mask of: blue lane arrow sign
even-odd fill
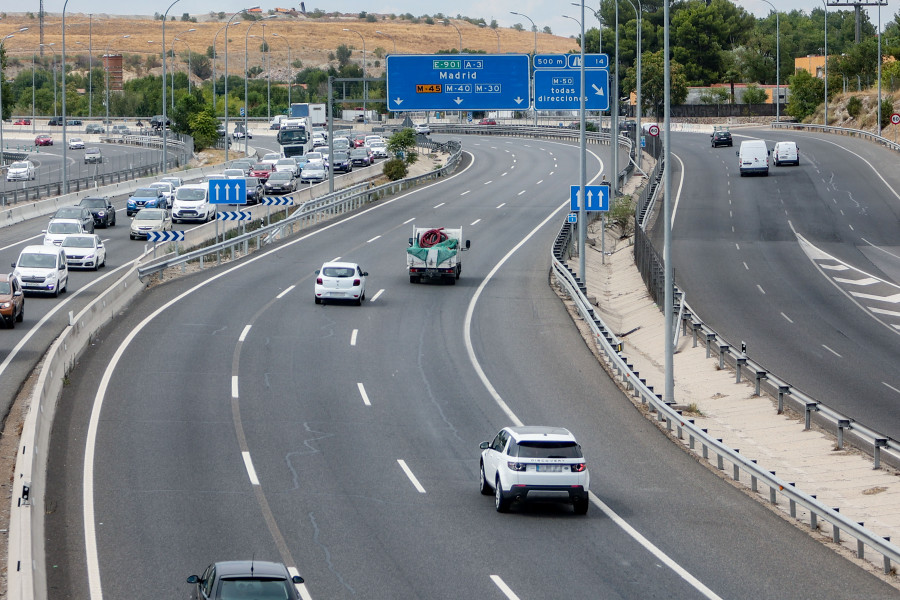
[[[609,211],[609,195],[610,189],[608,184],[599,185],[585,186],[585,195],[587,198],[586,211]],[[570,210],[576,213],[579,209],[578,196],[581,187],[573,184],[570,188]]]
[[[217,213],[217,219],[223,221],[240,221],[251,220],[252,214],[248,211],[222,211]]]
[[[293,206],[294,205],[293,198],[289,196],[284,196],[282,197],[265,197],[261,200],[261,204],[264,205]]]
[[[210,203],[215,204],[246,204],[246,179],[210,179],[208,182],[208,191]]]
[[[153,231],[147,233],[147,240],[153,242],[178,241],[184,241],[185,237],[184,231],[161,231],[151,232]]]

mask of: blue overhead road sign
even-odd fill
[[[607,54],[585,54],[585,69],[608,69],[609,60]],[[581,63],[581,58],[580,54],[567,54],[568,64],[568,68],[573,69],[580,69]]]
[[[586,211],[609,211],[609,193],[610,189],[608,184],[597,185],[585,186],[585,195],[587,199]],[[578,196],[581,187],[573,184],[570,188],[570,210],[576,213],[579,209]]]
[[[579,110],[581,86],[579,69],[566,69],[564,70],[538,70],[534,71],[535,91],[535,108],[539,110]],[[605,70],[585,70],[586,96],[585,106],[586,110],[609,110],[609,72]]]
[[[527,108],[529,104],[529,56],[522,54],[487,55],[424,55],[392,54],[386,58],[388,110],[393,111],[449,110],[514,110]]]
[[[208,188],[209,200],[211,204],[246,204],[246,179],[210,179],[208,183]]]

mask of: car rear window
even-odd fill
[[[221,579],[217,597],[222,600],[241,599],[268,600],[287,600],[291,597],[287,588],[288,582],[283,579],[271,579],[256,578],[252,579]]]
[[[577,443],[570,441],[556,441],[552,442],[538,441],[522,441],[520,442],[511,442],[508,452],[509,456],[523,458],[583,458],[581,448]]]
[[[200,201],[206,199],[206,190],[186,188],[180,187],[176,192],[176,199],[184,201]]]
[[[322,271],[322,275],[329,277],[344,278],[353,277],[355,274],[355,270],[350,267],[325,267]]]

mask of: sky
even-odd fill
[[[489,22],[495,18],[500,26],[509,27],[518,22],[530,29],[528,20],[509,13],[513,11],[528,15],[541,30],[548,25],[554,34],[568,37],[580,33],[578,24],[560,15],[580,18],[580,7],[570,5],[574,0],[476,0],[368,0],[362,1],[304,0],[307,11],[319,8],[329,12],[357,13],[363,11],[385,14],[401,14],[410,13],[417,16],[440,13],[450,16],[461,15],[473,18],[482,18]],[[204,14],[211,10],[233,12],[258,4],[264,9],[299,7],[299,0],[246,0],[218,0],[214,3],[207,0],[180,0],[169,13],[179,16],[183,13]],[[66,12],[136,14],[129,3],[123,3],[119,0],[69,0]],[[802,10],[808,12],[817,7],[822,7],[822,0],[771,0],[781,11]],[[761,0],[737,0],[737,3],[756,16],[766,16],[772,8]],[[882,23],[889,21],[898,11],[900,0],[888,0],[888,4],[881,10]],[[146,14],[165,11],[169,4],[169,0],[152,1],[145,5]],[[44,5],[47,12],[61,12],[64,0],[45,0]],[[587,27],[596,26],[596,20],[587,13]],[[870,7],[871,21],[876,22],[876,10]],[[599,6],[599,0],[587,0],[586,5]],[[26,4],[37,5],[38,0],[26,0]]]

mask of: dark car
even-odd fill
[[[292,575],[284,565],[279,563],[255,560],[249,561],[228,561],[215,563],[209,566],[201,576],[191,574],[186,581],[192,586],[191,600],[207,600],[233,598],[295,600],[300,600],[300,595],[296,586],[305,582],[301,575]]]
[[[368,149],[364,148],[355,148],[350,151],[349,156],[353,166],[369,166],[374,162]]]
[[[731,133],[727,131],[717,131],[712,134],[711,141],[711,146],[715,148],[719,146],[733,146],[733,141]]]
[[[166,127],[171,126],[171,120],[166,117],[165,118],[161,115],[157,115],[152,117],[149,121],[149,125],[154,129],[158,130],[163,128],[163,124],[164,122]]]
[[[60,207],[50,219],[75,219],[80,221],[83,229],[87,233],[93,233],[95,221],[90,210],[80,205],[72,206]]]
[[[264,185],[266,194],[282,194],[294,192],[296,189],[296,181],[290,171],[275,171],[270,174]]]
[[[0,321],[1,319],[7,328],[14,328],[16,322],[22,322],[24,318],[24,307],[25,299],[21,284],[16,276],[11,274],[0,274]]]
[[[335,151],[332,162],[334,171],[348,173],[353,170],[353,165],[348,152],[339,151]]]
[[[49,126],[62,126],[63,124],[63,119],[58,117],[54,117],[49,120],[48,125]]]
[[[89,210],[93,218],[94,226],[103,226],[104,228],[116,225],[116,210],[112,204],[108,197],[87,197],[82,199],[79,205]]]
[[[85,134],[102,134],[106,132],[103,126],[99,124],[88,124],[85,128]]]
[[[245,177],[246,185],[246,196],[247,204],[255,204],[259,203],[264,195],[264,189],[263,182],[259,179],[255,177]]]

